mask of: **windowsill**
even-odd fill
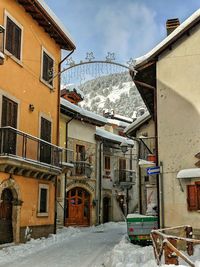
[[[14,61],[19,65],[21,66],[19,67],[23,67],[23,65],[22,61],[15,57],[15,56],[5,49],[4,54],[5,52],[5,56],[6,55]]]
[[[50,215],[47,213],[37,213],[37,217],[48,217]]]
[[[41,77],[40,78],[40,82],[41,82],[45,85],[52,91],[54,91],[54,87],[51,85]]]

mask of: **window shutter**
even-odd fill
[[[18,59],[20,59],[21,49],[21,30],[8,16],[7,18],[6,36],[6,49]]]
[[[13,51],[14,49],[13,53],[16,57],[16,58],[20,59],[21,47],[21,29],[15,25],[14,41],[15,45]]]
[[[13,40],[12,42],[13,30],[13,24],[11,20],[7,17],[7,21],[6,36],[6,49],[10,52],[12,53],[12,44]]]
[[[197,189],[196,185],[187,185],[187,198],[188,210],[193,211],[191,210],[196,210],[198,209],[197,196]]]

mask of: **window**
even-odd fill
[[[6,50],[19,60],[21,60],[21,46],[22,32],[22,28],[18,25],[8,16],[6,16],[6,42],[5,46]]]
[[[110,178],[110,172],[111,174],[110,168],[111,170],[110,165],[110,157],[109,156],[105,156],[104,159],[104,174],[105,178]]]
[[[53,59],[44,49],[42,52],[42,80],[46,83],[52,87],[53,85],[53,80],[50,80],[54,77],[53,76],[54,60]]]
[[[80,145],[76,145],[76,161],[85,161],[86,159],[86,157],[85,146]]]
[[[197,182],[196,184],[192,185],[187,185],[187,198],[188,210],[191,211],[200,210],[200,183]]]
[[[46,184],[40,184],[39,187],[39,191],[38,208],[38,216],[48,216],[48,209],[49,193],[49,186]]]
[[[126,181],[126,159],[119,159],[119,177],[120,181]]]

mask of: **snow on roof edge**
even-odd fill
[[[130,139],[114,134],[103,129],[98,127],[96,127],[96,135],[103,137],[103,138],[115,141],[121,143],[125,141],[126,141],[127,144],[131,146],[134,146],[134,141]]]
[[[143,123],[147,121],[147,120],[151,118],[151,116],[149,112],[148,111],[146,112],[141,116],[139,117],[132,123],[127,127],[125,128],[124,133],[127,133],[136,129]]]
[[[200,177],[200,168],[192,168],[188,169],[184,169],[180,170],[177,174],[177,178],[179,179],[186,178],[195,178]]]
[[[164,46],[170,43],[176,36],[181,34],[185,29],[187,27],[200,17],[200,9],[198,9],[189,17],[182,23],[170,34],[164,39],[156,46],[146,54],[142,56],[135,59],[136,61],[135,67],[136,67],[145,63],[153,56],[155,56],[158,51]]]
[[[69,31],[66,27],[55,14],[51,9],[46,3],[44,0],[37,0],[37,1],[45,10],[54,21],[60,29],[72,43],[75,47],[75,42],[72,37]]]
[[[102,116],[94,113],[90,111],[84,109],[74,104],[73,104],[67,100],[61,97],[60,100],[60,104],[76,112],[80,115],[84,117],[87,117],[102,123],[105,124],[107,123],[107,120]]]

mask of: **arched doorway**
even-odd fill
[[[67,207],[66,216],[66,225],[89,226],[90,224],[90,195],[85,189],[78,187],[76,187],[67,192],[67,202],[66,209]]]
[[[13,232],[12,221],[12,217],[13,203],[12,205],[13,199],[13,195],[11,190],[7,188],[2,191],[0,205],[0,244],[8,243],[13,242]]]
[[[110,198],[108,197],[104,197],[103,200],[103,223],[109,222],[110,218]]]

